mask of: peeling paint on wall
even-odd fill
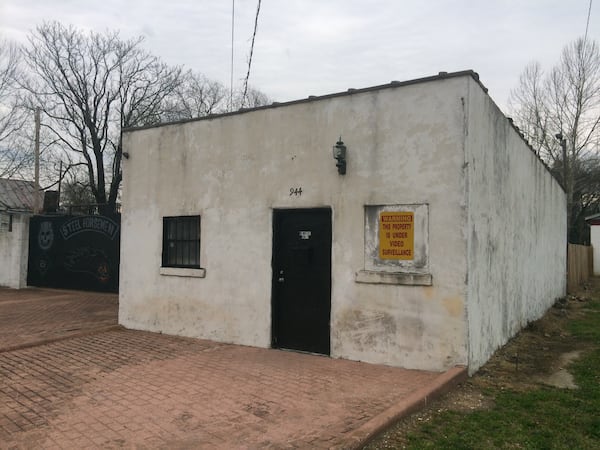
[[[122,163],[124,175],[119,322],[128,327],[264,347],[271,345],[272,251],[273,209],[329,207],[332,211],[331,356],[425,370],[444,370],[458,363],[478,367],[523,321],[540,313],[548,306],[542,301],[561,291],[562,262],[560,249],[563,217],[559,211],[561,195],[549,174],[530,153],[514,130],[495,131],[507,122],[471,75],[318,99],[289,105],[128,132],[124,136],[124,146],[132,157]],[[202,215],[201,263],[206,269],[206,278],[160,276],[162,216],[197,215]],[[415,211],[414,261],[378,260],[378,210],[369,206]],[[370,269],[391,278],[400,271],[417,272],[421,278],[429,274],[429,284],[408,285],[361,282],[355,275]],[[347,175],[338,175],[330,150],[341,132],[347,148]]]
[[[349,310],[340,319],[337,324],[341,332],[345,334],[347,339],[351,340],[352,344],[363,350],[375,347],[382,344],[389,345],[395,341],[396,333],[396,321],[393,316],[387,313],[377,311],[361,310]]]
[[[471,92],[468,104],[470,130],[466,154],[470,164],[468,193],[469,229],[468,289],[469,369],[471,374],[486,361],[492,353],[530,321],[537,319],[553,304],[556,298],[564,295],[566,287],[566,201],[565,193],[489,97],[475,88]]]

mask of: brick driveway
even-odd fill
[[[118,307],[118,294],[84,292],[36,288],[19,290],[0,288],[0,351],[18,348],[53,340],[81,334],[117,325]]]
[[[0,352],[0,448],[278,448],[353,448],[393,418],[423,403],[428,398],[464,376],[464,370],[455,369],[444,374],[406,370],[284,351],[254,348],[119,329],[77,335],[42,345]],[[19,325],[6,322],[7,301],[0,300],[0,332],[6,337],[5,326],[17,333]],[[87,306],[74,311],[84,311],[96,294],[74,293]],[[18,309],[20,293],[16,293],[10,310]],[[96,327],[80,317],[77,322],[92,330]],[[23,320],[23,329],[28,335],[26,315],[15,315]],[[23,306],[33,311],[40,311],[25,302]],[[67,323],[68,311],[63,310],[63,322]],[[106,316],[92,308],[103,321]]]

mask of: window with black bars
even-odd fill
[[[193,268],[200,268],[200,216],[180,216],[176,217],[163,217],[163,240],[162,267]]]

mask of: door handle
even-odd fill
[[[278,282],[284,282],[285,281],[284,277],[279,277],[278,280]]]

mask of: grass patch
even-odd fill
[[[553,388],[542,388],[535,391],[525,393],[499,392],[496,397],[496,405],[492,410],[475,412],[468,414],[449,411],[441,414],[418,430],[408,435],[408,448],[445,448],[464,449],[487,448],[562,448],[566,449],[581,448],[598,448],[600,436],[600,411],[598,399],[587,396],[581,392],[565,391]]]
[[[495,448],[560,449],[595,449],[600,447],[600,302],[597,297],[585,304],[579,317],[568,321],[566,329],[578,343],[584,343],[587,349],[580,358],[569,366],[569,371],[573,374],[579,389],[571,390],[540,386],[524,392],[520,392],[494,387],[485,393],[494,399],[494,406],[489,409],[470,412],[445,411],[435,415],[426,423],[417,427],[406,435],[402,443],[413,449],[441,448],[464,449]]]

